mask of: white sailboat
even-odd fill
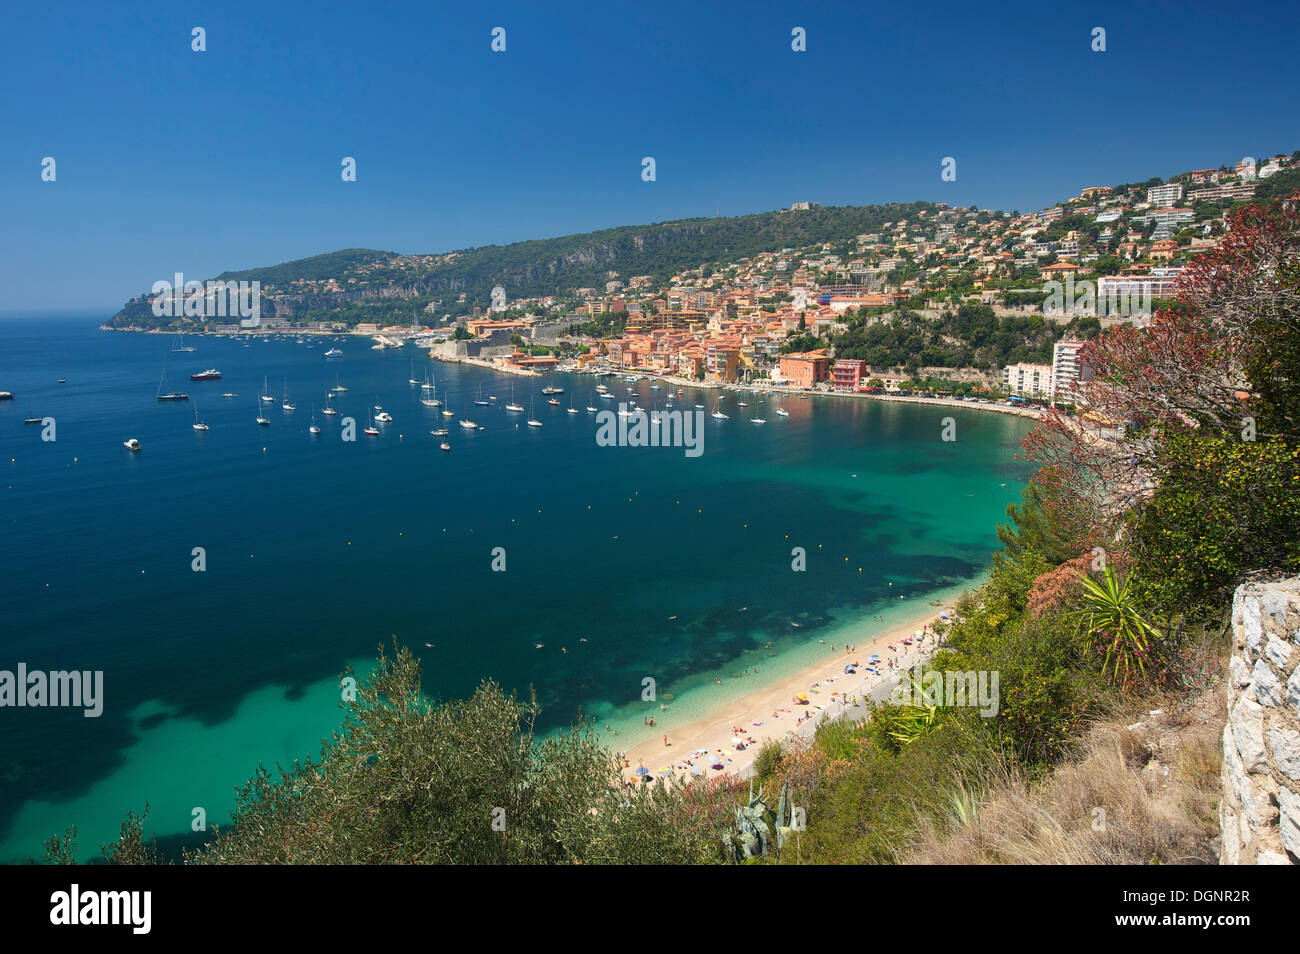
[[[183,334],[178,332],[176,346],[171,350],[174,352],[195,352],[197,349],[191,346],[185,346],[183,340]]]
[[[375,427],[371,417],[371,412],[368,410],[368,420],[367,427],[363,429],[363,433],[369,436],[376,436],[381,432]]]
[[[421,386],[421,403],[426,406],[431,407],[437,407],[441,406],[441,402],[436,398],[436,388],[430,377],[430,373],[427,369],[425,382]]]
[[[312,412],[311,423],[309,427],[309,433],[314,436],[321,434],[321,428],[316,424],[314,414],[314,403],[312,406]]]
[[[192,428],[197,431],[208,431],[209,427],[207,424],[200,421],[197,412],[197,407],[195,404],[194,409],[194,421],[192,425]]]
[[[506,410],[512,412],[523,412],[524,410],[523,406],[517,403],[514,398],[514,386],[512,382],[511,391],[511,402],[506,406]]]
[[[273,396],[269,395],[269,388],[266,375],[264,377],[264,384],[260,398],[263,403],[273,403],[274,400]]]
[[[715,403],[715,408],[711,416],[716,419],[723,419],[721,420],[729,419],[729,415],[722,412],[718,409],[720,398]]]
[[[256,423],[261,426],[270,426],[270,420],[262,416],[261,406],[257,404],[256,419]]]
[[[412,357],[410,364],[410,376],[408,379],[408,383],[413,386],[418,386],[421,382],[420,382],[414,378],[413,361]]]
[[[539,420],[537,420],[533,415],[532,404],[530,401],[530,406],[529,417],[527,421],[528,426],[540,428],[544,424]]]
[[[330,390],[337,392],[344,392],[348,390],[346,386],[341,385],[341,380],[340,382],[339,377],[336,373],[336,386]]]
[[[328,416],[333,416],[337,414],[337,410],[332,405],[333,394],[331,392],[327,392],[327,405],[325,409],[323,409],[323,413]]]
[[[282,406],[285,411],[294,411],[297,406],[289,401],[287,390],[287,378],[284,385],[284,395],[282,401]]]
[[[167,370],[165,364],[157,393],[157,399],[161,401],[167,401],[188,400],[189,395],[184,393],[165,391],[167,380]]]

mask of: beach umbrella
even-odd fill
[[[871,658],[880,658],[879,654],[872,654]]]
[[[646,776],[650,774],[649,770],[643,766],[640,766],[634,773],[640,776]]]

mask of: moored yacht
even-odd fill
[[[189,400],[189,394],[174,392],[165,392],[164,389],[166,385],[167,377],[166,367],[164,367],[157,394],[157,400],[164,401]]]

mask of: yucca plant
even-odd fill
[[[1143,615],[1133,588],[1135,574],[1130,573],[1121,584],[1111,564],[1107,561],[1100,581],[1084,573],[1081,578],[1083,607],[1074,614],[1077,621],[1076,633],[1081,633],[1089,651],[1104,652],[1102,675],[1108,674],[1126,690],[1146,676],[1146,662],[1161,632]]]
[[[922,700],[923,704],[919,705],[907,702],[902,702],[891,722],[888,734],[902,746],[906,746],[934,727],[939,713],[948,707],[943,706],[924,704],[927,700],[924,688],[913,672],[909,671],[903,675],[911,687],[910,698]]]

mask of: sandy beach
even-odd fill
[[[883,700],[896,683],[899,673],[932,654],[936,641],[933,625],[940,618],[938,609],[928,606],[925,613],[848,647],[840,643],[826,643],[826,658],[763,688],[742,695],[712,710],[707,716],[681,725],[674,725],[670,704],[654,717],[661,733],[625,751],[624,777],[636,782],[638,768],[645,767],[652,777],[725,774],[746,775],[764,741],[784,738],[793,733],[810,737],[821,719],[848,716],[856,721],[867,714],[867,698]],[[857,661],[856,673],[845,673],[845,666]],[[807,696],[807,706],[794,701],[800,693]],[[879,663],[874,674],[866,668],[874,662]],[[746,743],[743,749],[736,748],[737,737]],[[709,767],[720,762],[722,771]]]

